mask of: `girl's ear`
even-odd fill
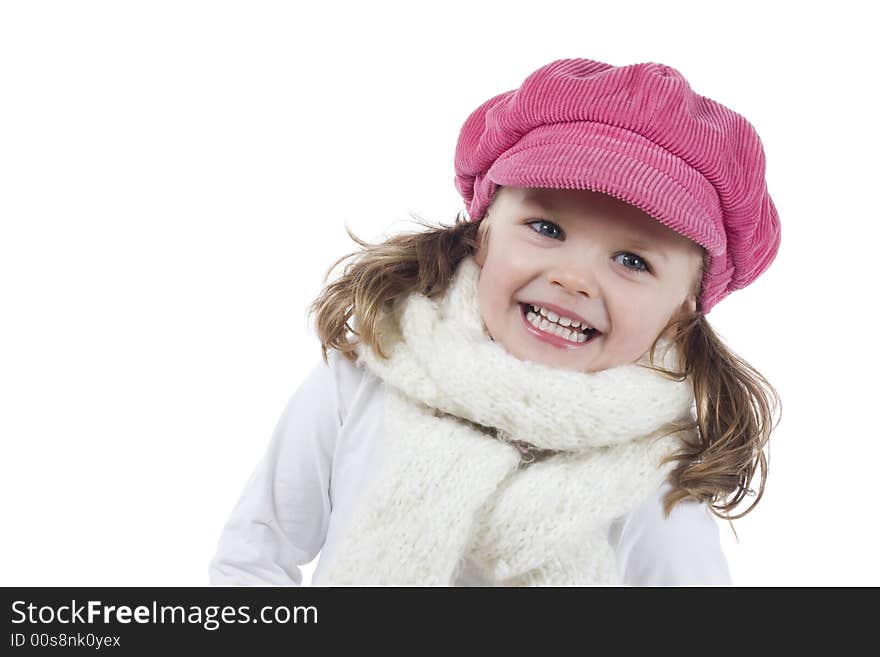
[[[486,217],[481,222],[477,232],[478,249],[474,255],[474,259],[481,268],[482,268],[485,262],[488,246],[488,241],[489,225]]]
[[[484,264],[485,260],[485,255],[483,246],[481,245],[478,249],[474,255],[474,259],[478,265],[482,268]]]
[[[674,314],[667,326],[661,334],[668,340],[674,340],[674,324],[673,320],[677,319],[683,315],[694,313],[696,310],[696,300],[693,295],[689,295],[681,305],[678,312]]]
[[[693,295],[689,295],[682,305],[681,309],[682,313],[691,314],[695,312],[697,305],[695,297]]]
[[[696,300],[693,295],[689,295],[681,305],[678,311],[674,317],[676,319],[678,319],[691,314],[696,311]]]

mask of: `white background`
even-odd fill
[[[767,157],[767,181],[782,221],[782,247],[769,272],[713,309],[708,318],[730,346],[768,378],[783,397],[782,421],[771,439],[769,481],[756,510],[730,525],[718,522],[736,585],[880,585],[874,492],[880,451],[874,418],[877,220],[876,50],[866,3],[670,2],[453,2],[435,3],[151,2],[4,2],[0,7],[0,481],[3,531],[0,585],[204,585],[216,540],[290,396],[320,357],[319,343],[305,313],[332,261],[357,249],[343,227],[370,241],[413,227],[411,214],[448,225],[464,204],[453,186],[453,152],[462,122],[484,99],[516,87],[531,71],[559,57],[586,57],[617,65],[656,60],[681,70],[695,90],[745,115],[760,133]]]

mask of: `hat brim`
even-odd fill
[[[570,123],[590,123],[589,128],[560,124],[541,126],[521,138],[513,148],[498,157],[482,179],[475,180],[474,216],[483,217],[498,185],[522,187],[585,189],[608,194],[639,208],[660,222],[704,247],[712,256],[724,253],[727,245],[723,227],[721,202],[714,187],[703,175],[680,158],[638,134],[615,126],[585,122]]]

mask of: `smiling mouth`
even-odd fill
[[[524,303],[520,303],[521,314],[528,328],[552,340],[560,341],[568,346],[584,346],[602,333],[598,330],[581,328],[575,329],[564,327],[540,315],[532,305]],[[541,328],[545,320],[547,323],[546,328]],[[536,318],[541,318],[537,325],[535,324]]]

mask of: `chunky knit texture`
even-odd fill
[[[496,586],[617,584],[615,557],[607,539],[608,525],[655,494],[673,466],[659,461],[680,447],[683,431],[657,440],[665,423],[694,417],[692,381],[674,381],[634,363],[594,373],[562,370],[515,358],[489,336],[478,309],[477,295],[480,267],[470,256],[462,261],[446,293],[435,300],[414,292],[382,317],[380,339],[387,361],[360,344],[357,361],[383,380],[386,389],[382,439],[387,456],[354,515],[337,556],[324,573],[324,585],[451,585],[465,556]],[[525,467],[513,442],[522,442],[554,453]],[[679,357],[671,343],[664,343],[659,364],[676,369]]]
[[[470,221],[482,220],[498,186],[586,189],[609,194],[639,208],[667,226],[705,247],[709,255],[700,302],[704,314],[731,292],[748,285],[771,265],[781,241],[777,210],[766,188],[764,150],[756,130],[744,117],[721,104],[694,92],[682,74],[671,66],[655,63],[615,66],[587,59],[562,59],[549,63],[528,76],[519,88],[495,96],[478,107],[464,122],[455,151],[455,185],[466,202]]]

